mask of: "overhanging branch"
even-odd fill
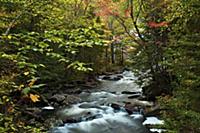
[[[133,6],[133,0],[131,0],[130,6],[131,10],[130,14],[133,25],[137,33],[139,38],[143,41],[145,42],[145,40],[142,36],[138,27],[137,22],[138,19],[142,8],[142,1],[139,5],[139,10],[137,16],[136,14],[136,18],[134,21],[134,17]]]
[[[130,33],[130,32],[125,24],[124,20],[118,16],[115,16],[116,19],[121,25],[124,29],[128,36],[132,38],[135,43],[136,41],[136,43],[141,45],[144,44],[143,42],[136,39],[137,37],[131,34]]]

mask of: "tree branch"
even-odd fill
[[[5,35],[8,35],[11,29],[14,25],[17,20],[24,14],[26,13],[26,10],[30,8],[30,6],[34,5],[33,4],[38,2],[39,1],[35,1],[31,3],[26,6],[21,12],[22,13],[20,13],[12,20],[7,29],[5,33]],[[45,3],[40,6],[43,6],[45,4],[47,3]]]
[[[5,35],[8,35],[10,31],[10,30],[18,19],[22,16],[23,13],[20,14],[15,17],[15,19],[13,19],[11,23],[9,25],[5,33]]]
[[[136,39],[137,37],[131,34],[130,33],[130,32],[127,27],[124,23],[125,23],[123,19],[118,16],[115,16],[116,20],[121,24],[128,36],[132,38],[134,42],[135,42],[141,45],[144,44],[143,42],[139,41]]]
[[[87,1],[89,2],[86,2],[86,6],[85,6],[83,14],[85,15],[88,8],[91,2],[91,0]]]
[[[131,8],[131,12],[130,13],[131,19],[133,23],[133,25],[137,33],[139,38],[143,41],[145,42],[145,40],[142,36],[137,25],[137,20],[139,16],[141,10],[142,4],[140,4],[139,11],[137,15],[135,21],[134,19],[133,6],[133,0],[131,0],[130,6]]]

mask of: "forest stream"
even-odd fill
[[[101,82],[99,86],[91,92],[86,91],[79,94],[79,95],[83,102],[76,104],[70,106],[58,111],[63,120],[64,118],[69,120],[65,123],[64,122],[61,126],[55,127],[48,133],[139,133],[160,132],[163,130],[159,129],[147,129],[145,125],[163,124],[163,121],[158,119],[157,117],[144,117],[144,110],[151,107],[155,106],[153,102],[146,101],[140,100],[142,96],[142,89],[136,84],[137,78],[132,72],[128,71],[123,71],[125,72],[119,74],[105,75],[99,76],[98,79]],[[70,119],[75,121],[69,121]]]

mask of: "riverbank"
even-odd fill
[[[45,132],[49,130],[51,128],[60,124],[61,123],[57,122],[57,117],[56,113],[58,110],[71,105],[74,104],[81,102],[82,100],[79,95],[81,92],[86,91],[84,92],[89,92],[93,90],[98,86],[99,82],[94,77],[93,79],[89,78],[88,79],[84,81],[78,80],[71,82],[68,84],[66,84],[60,88],[53,89],[53,88],[48,89],[38,94],[40,96],[39,101],[38,101],[34,103],[29,99],[25,97],[18,102],[18,106],[24,108],[20,108],[21,115],[19,116],[24,125],[29,125],[40,129],[40,132]],[[37,92],[34,93],[37,94]]]
[[[26,125],[30,125],[34,127],[40,128],[40,132],[45,132],[54,127],[63,126],[68,123],[79,123],[83,120],[92,120],[101,116],[102,119],[107,116],[114,117],[113,114],[120,113],[124,119],[124,115],[132,117],[128,119],[132,120],[132,118],[138,119],[139,118],[140,120],[139,125],[143,127],[143,123],[146,117],[155,116],[157,112],[153,112],[159,108],[155,103],[150,101],[146,101],[145,96],[142,95],[142,89],[134,82],[138,79],[129,71],[117,71],[115,72],[107,72],[102,75],[95,77],[89,77],[83,81],[77,80],[67,84],[59,89],[51,89],[47,90],[40,94],[40,101],[36,102],[35,104],[23,103],[23,109],[21,109],[22,115]],[[69,112],[73,112],[79,110],[75,118],[62,113],[63,110],[73,108],[71,107],[75,107]],[[87,111],[92,109],[97,108],[98,111],[102,113],[99,114],[92,113]],[[110,114],[106,114],[109,110],[113,113]],[[144,124],[152,128],[148,123]],[[85,104],[85,102],[90,102],[89,104]],[[86,112],[86,115],[83,115],[83,112]],[[95,100],[97,102],[94,105]],[[102,98],[103,100],[98,101]],[[139,115],[141,118],[137,117]]]

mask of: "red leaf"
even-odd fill
[[[168,26],[168,22],[162,22],[158,23],[154,22],[148,22],[148,26],[151,28],[155,28]]]
[[[128,17],[130,16],[130,11],[131,10],[127,9],[125,11],[125,16]]]

